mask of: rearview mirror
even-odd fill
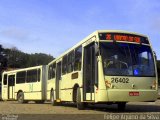
[[[153,55],[154,55],[156,61],[157,61],[157,57],[155,51],[153,51]]]
[[[95,43],[95,55],[98,56],[99,56],[99,48],[98,43]]]

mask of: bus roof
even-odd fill
[[[45,65],[41,65],[39,66],[35,66],[26,68],[22,68],[14,70],[8,71],[4,71],[3,74],[14,73],[22,71],[30,70],[34,69],[38,68],[37,69],[42,67],[43,66]]]
[[[98,38],[98,34],[101,33],[121,33],[132,34],[141,36],[146,37],[148,36],[134,32],[127,31],[123,30],[97,30],[95,31],[94,32],[90,34],[75,45],[69,49],[65,52],[63,53],[58,57],[52,61],[47,65],[49,65],[60,59],[65,55],[73,50],[84,43],[91,38],[95,36]]]

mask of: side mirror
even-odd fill
[[[99,56],[99,48],[98,43],[95,43],[95,55],[98,56]]]

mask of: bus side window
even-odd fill
[[[55,78],[55,76],[56,64],[54,62],[52,69],[52,78]]]
[[[63,57],[62,64],[62,75],[66,74],[67,72],[67,55]]]
[[[55,78],[55,74],[56,64],[55,63],[50,65],[49,64],[48,73],[48,80],[50,80],[54,78]]]
[[[7,85],[7,74],[5,74],[3,80],[3,85]]]
[[[37,79],[39,83],[40,79],[41,73],[40,75],[41,71],[39,68],[37,71]]]
[[[48,80],[50,80],[52,75],[52,65],[49,65],[48,70]]]
[[[73,71],[74,63],[74,51],[70,52],[68,55],[68,59],[67,64],[68,62],[67,69],[68,74],[69,73]]]
[[[78,70],[80,71],[81,70],[81,66],[82,56],[82,46],[81,46],[76,49],[75,50],[75,60],[74,69],[75,71]]]
[[[37,82],[37,70],[30,70],[28,71],[27,72],[27,82]]]
[[[26,71],[21,71],[23,72],[18,72],[16,76],[16,82],[17,84],[24,83],[25,83],[26,73]]]

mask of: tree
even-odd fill
[[[15,47],[14,47],[10,49],[5,49],[4,51],[7,57],[8,61],[8,67],[11,68],[23,68],[35,66],[41,65],[45,65],[47,64],[54,59],[51,55],[49,55],[42,53],[28,54],[23,52],[19,50]]]
[[[31,66],[36,65],[36,66],[39,65],[43,65],[47,64],[54,59],[51,55],[47,55],[43,53],[34,53],[36,54],[31,54],[30,57],[30,63],[29,63]]]
[[[1,75],[3,71],[7,68],[7,61],[6,57],[4,53],[4,50],[1,44],[0,46],[0,82],[1,80]]]

